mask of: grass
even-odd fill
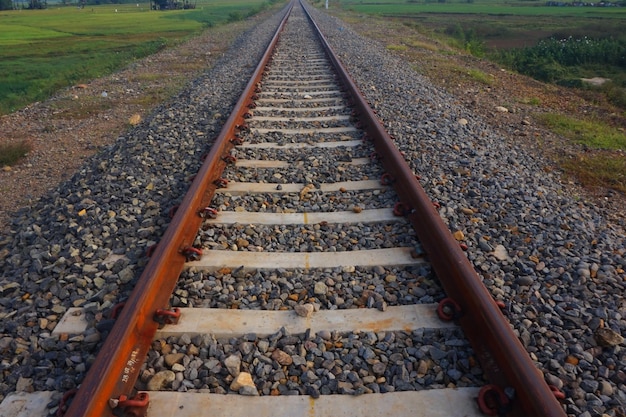
[[[622,109],[624,109],[624,116],[626,116],[626,74],[622,74],[623,81],[619,84],[612,80],[602,85],[599,89],[605,96],[609,102]]]
[[[52,118],[59,119],[68,119],[79,120],[87,118],[111,108],[112,105],[109,99],[98,96],[92,97],[84,97],[78,101],[68,97],[60,99],[53,104],[52,109],[56,108],[58,112],[51,116]]]
[[[402,45],[390,44],[392,45],[387,45],[387,49],[393,51],[401,51],[399,52],[405,51],[408,49],[407,45]]]
[[[623,29],[626,18],[626,8],[557,8],[543,7],[543,2],[510,3],[507,7],[502,1],[475,0],[471,3],[467,1],[453,0],[435,4],[426,0],[413,1],[371,0],[341,0],[342,11],[334,12],[342,18],[376,20],[389,28],[387,36],[377,33],[371,35],[389,45],[406,45],[411,47],[406,56],[412,60],[415,71],[431,76],[445,87],[450,80],[458,80],[460,84],[475,82],[491,86],[496,81],[485,72],[474,67],[471,59],[463,59],[463,51],[473,53],[467,42],[475,42],[478,47],[484,46],[485,51],[533,46],[543,39],[553,36],[560,38],[587,36],[597,38],[610,37],[616,39],[626,39]],[[585,151],[576,152],[577,146],[564,146],[563,151],[553,156],[561,170],[574,177],[585,186],[610,188],[626,194],[626,138],[623,131],[610,127],[609,123],[598,120],[580,120],[554,115],[543,116],[543,123],[557,133],[575,142],[585,144]],[[604,66],[593,68],[583,77],[604,76],[613,80],[603,86],[579,90],[580,94],[593,95],[593,102],[599,101],[598,90],[603,91],[612,104],[619,106],[625,102],[622,79]],[[550,106],[560,87],[545,84],[540,96],[522,90],[520,96],[511,95],[511,103],[498,103],[508,108],[515,102],[539,107]],[[434,48],[421,48],[410,41],[416,37],[420,42],[439,46]],[[450,32],[457,32],[453,43],[450,39]],[[460,58],[446,60],[445,54]],[[606,116],[616,111],[612,109],[605,112]]]
[[[574,158],[560,158],[560,167],[568,174],[576,177],[581,184],[586,187],[607,187],[626,194],[626,157],[623,151],[626,150],[626,134],[622,131],[612,127],[602,122],[593,120],[577,119],[561,115],[552,114],[540,115],[540,119],[553,131],[561,135],[585,146],[587,151],[578,153]]]
[[[473,68],[469,68],[457,66],[451,66],[449,69],[453,72],[471,81],[477,82],[484,85],[488,86],[492,86],[494,83],[494,77],[491,75],[480,70]]]
[[[156,105],[164,101],[173,94],[176,89],[175,85],[168,88],[157,88],[153,90],[148,94],[144,94],[134,99],[128,101],[129,104],[139,105],[143,107],[148,107]]]
[[[558,114],[545,114],[539,116],[541,121],[554,132],[593,149],[616,150],[626,150],[626,134],[623,132],[600,121],[585,119],[576,119],[566,116]]]
[[[535,97],[525,97],[520,100],[520,103],[534,106],[538,106],[541,105],[541,101],[539,98]]]
[[[439,51],[439,48],[435,43],[418,40],[408,40],[407,39],[406,44],[414,48],[416,48],[428,50],[434,52]]]
[[[16,164],[32,150],[32,145],[27,141],[20,141],[20,142],[8,144],[0,144],[0,166],[12,166]]]
[[[355,12],[387,16],[403,16],[421,14],[474,14],[490,16],[550,16],[557,17],[562,16],[591,17],[626,18],[626,8],[578,7],[552,7],[544,6],[543,3],[529,4],[529,2],[509,3],[499,0],[480,0],[471,2],[460,0],[449,0],[444,3],[423,1],[415,2],[410,2],[394,0],[341,0],[341,7]]]
[[[0,114],[7,114],[35,101],[42,101],[61,89],[115,72],[134,60],[150,55],[164,48],[175,45],[211,26],[220,25],[249,16],[262,10],[278,0],[200,0],[196,5],[196,9],[168,11],[149,11],[149,3],[115,4],[88,6],[84,8],[51,6],[44,10],[0,11],[0,106]]]
[[[494,84],[494,79],[491,75],[479,70],[471,68],[467,70],[467,74],[468,74],[470,78],[476,81],[485,85],[489,85],[489,86]]]
[[[569,159],[561,161],[561,167],[568,173],[576,177],[581,184],[586,187],[608,187],[626,194],[626,156],[612,153],[601,152],[589,155],[582,154],[573,159]]]

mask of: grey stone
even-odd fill
[[[229,355],[224,361],[224,365],[228,371],[229,374],[235,377],[239,376],[241,364],[241,358],[237,355]],[[235,391],[237,390],[236,388]]]

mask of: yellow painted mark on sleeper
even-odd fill
[[[314,417],[315,417],[315,400],[311,397],[309,395],[309,416]]]
[[[304,221],[303,219],[304,223],[305,224],[309,224],[308,218],[308,214],[309,213],[305,212],[303,214]]]
[[[310,256],[309,254],[305,254],[304,263],[305,265],[305,269],[309,269],[310,267]]]

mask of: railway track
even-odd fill
[[[116,313],[117,318],[103,348],[78,391],[67,395],[58,415],[73,416],[112,415],[195,416],[201,413],[247,415],[253,410],[261,416],[324,415],[464,415],[562,416],[566,415],[484,287],[393,143],[336,59],[300,4],[292,2],[269,48],[180,206],[172,210],[173,219],[130,298]],[[81,309],[72,309],[56,333],[79,333]]]

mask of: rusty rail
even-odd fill
[[[136,379],[158,326],[154,315],[166,306],[185,262],[185,251],[191,247],[202,219],[199,214],[211,201],[222,171],[227,163],[223,158],[233,146],[231,140],[237,136],[238,126],[242,125],[255,88],[272,53],[293,5],[292,0],[267,50],[211,150],[137,284],[65,415],[69,417],[90,416],[114,416],[114,406],[125,402],[133,405],[145,402],[147,395],[128,401],[123,401],[131,396]],[[565,416],[564,412],[523,348],[473,268],[444,224],[413,173],[339,61],[313,21],[322,42],[345,85],[350,90],[357,109],[364,121],[364,128],[382,157],[385,168],[394,180],[394,186],[410,210],[409,218],[416,230],[448,295],[456,300],[463,312],[459,321],[477,353],[490,380],[498,385],[515,387],[517,400],[525,416]]]
[[[430,261],[447,294],[462,308],[458,322],[473,347],[490,382],[502,387],[513,387],[515,391],[516,410],[523,410],[521,414],[509,414],[527,417],[566,417],[565,413],[552,391],[520,342],[478,275],[436,210],[414,173],[341,63],[305,7],[307,15],[314,26],[331,60],[350,95],[366,133],[373,142],[386,171],[393,179],[393,186],[405,204],[409,213],[408,217],[428,255]]]
[[[113,327],[96,359],[64,415],[70,417],[114,416],[114,408],[120,399],[131,397],[134,385],[158,326],[155,316],[157,310],[166,308],[186,259],[185,252],[192,245],[202,220],[199,212],[209,204],[217,187],[214,182],[218,180],[227,162],[221,159],[234,147],[230,140],[237,136],[238,127],[244,124],[244,115],[247,111],[256,87],[262,76],[264,68],[269,61],[282,30],[293,6],[291,2],[267,49],[230,116],[216,140],[170,224]]]

